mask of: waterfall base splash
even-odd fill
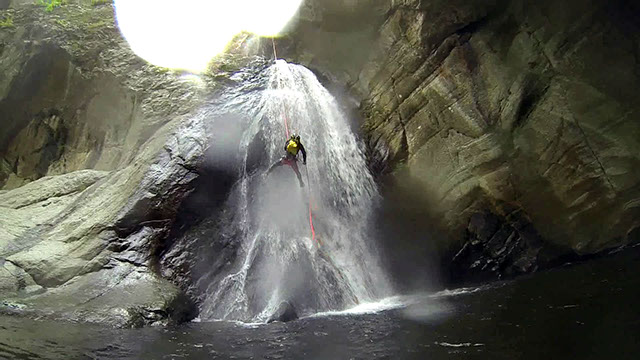
[[[190,237],[200,242],[211,242],[211,260],[201,258],[198,271],[191,271],[191,277],[198,291],[202,320],[220,319],[253,322],[266,321],[284,300],[292,303],[301,315],[342,310],[389,295],[389,284],[380,266],[373,236],[368,231],[373,210],[379,201],[379,195],[355,136],[335,100],[308,69],[279,60],[260,72],[241,72],[233,76],[240,86],[229,88],[203,116],[211,125],[215,144],[226,141],[224,133],[217,131],[229,123],[242,124],[242,132],[231,145],[237,177],[226,199],[198,231],[191,231]],[[308,152],[308,166],[300,172],[308,174],[306,188],[301,189],[293,171],[285,165],[266,175],[267,168],[282,156],[285,137],[284,116],[288,119],[289,131],[299,134]],[[313,241],[309,227],[311,206],[313,211],[313,223],[319,242]]]

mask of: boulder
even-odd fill
[[[539,258],[543,242],[533,226],[525,219],[519,218],[517,214],[513,214],[509,220],[488,212],[483,213],[476,213],[471,216],[466,233],[466,241],[460,250],[453,256],[451,268],[451,280],[458,282],[472,280],[484,280],[528,273],[536,270],[541,262]]]
[[[296,310],[292,303],[288,301],[283,301],[278,307],[278,308],[270,317],[267,322],[270,323],[278,321],[279,322],[287,322],[299,319],[298,318],[298,315]]]
[[[166,322],[170,318],[187,320],[195,315],[184,315],[186,307],[169,305],[182,293],[179,288],[156,274],[153,269],[155,249],[168,230],[179,203],[190,191],[190,184],[197,177],[191,170],[202,154],[205,134],[200,122],[187,122],[174,133],[161,131],[147,143],[145,150],[138,155],[135,163],[123,169],[110,172],[84,170],[57,176],[47,176],[21,187],[1,194],[0,215],[0,254],[6,261],[0,275],[0,286],[3,300],[21,304],[27,313],[74,320],[107,323],[117,326],[129,326],[133,315],[140,313],[129,309],[159,309],[145,324]]]

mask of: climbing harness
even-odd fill
[[[316,241],[320,246],[320,241],[316,239],[315,231],[313,223],[312,207],[311,194],[311,186],[308,169],[305,165],[305,167],[308,187],[307,187],[309,222],[312,237],[312,241]],[[282,114],[284,121],[286,139],[290,139],[288,120],[286,114],[286,105],[284,99],[282,101]],[[298,146],[294,141],[290,141],[287,145],[287,152],[297,156],[298,150]],[[274,54],[274,59],[276,62],[278,58],[277,55],[276,46],[274,38],[272,38],[272,42]],[[289,147],[292,143],[295,144],[295,149],[289,149]]]

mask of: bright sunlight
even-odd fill
[[[277,36],[296,13],[302,0],[182,0],[178,2],[174,0],[115,0],[117,20],[120,30],[136,54],[155,65],[175,69],[184,69],[196,72],[204,70],[212,58],[221,53],[232,38],[243,30],[263,36]]]

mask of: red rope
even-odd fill
[[[285,130],[286,139],[289,139],[290,137],[289,129],[288,124],[286,113],[286,109],[284,103],[284,99],[283,101],[283,111],[282,115],[284,120]]]
[[[315,230],[314,230],[312,214],[311,207],[311,203],[309,203],[309,219],[310,227],[312,235],[312,241],[316,240],[315,235]],[[319,240],[318,243],[319,244],[320,244]]]
[[[311,186],[308,172],[308,168],[305,167],[307,178],[307,182],[309,187],[308,193],[309,207],[308,205],[309,217],[309,223],[311,231],[312,237],[312,241],[316,241],[315,228],[314,230],[312,211],[312,203],[310,186]],[[289,128],[288,124],[288,120],[286,114],[286,105],[283,98],[282,105],[282,115],[284,120],[286,140],[290,138]],[[277,61],[277,55],[275,41],[273,37],[272,40],[274,55],[275,60]],[[320,245],[319,239],[317,242]]]
[[[308,172],[308,168],[305,167],[307,177],[307,181],[309,188],[308,196],[309,202],[308,211],[309,209],[309,222],[312,235],[312,241],[316,240],[315,229],[314,229],[312,213],[312,204],[311,191],[310,187],[311,185],[309,176]],[[318,245],[321,245],[319,240],[317,240]]]

